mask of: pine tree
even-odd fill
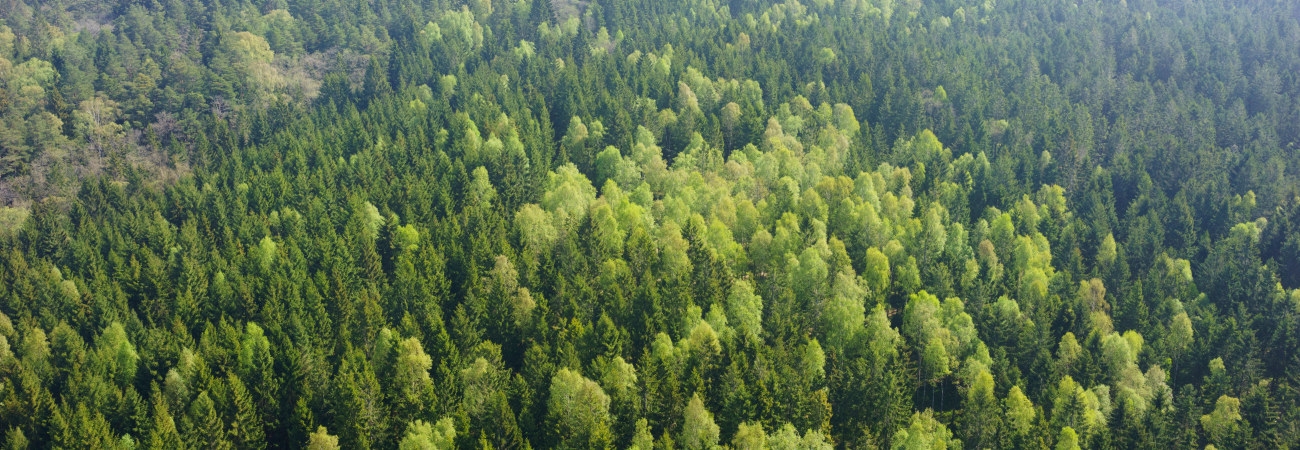
[[[266,438],[264,425],[252,394],[237,375],[231,373],[227,378],[234,419],[231,423],[229,433],[232,443],[236,446],[242,448],[266,448]]]

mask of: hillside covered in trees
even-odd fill
[[[1284,0],[370,0],[0,0],[0,443],[6,448],[311,449],[981,449],[1300,448],[1300,3]]]

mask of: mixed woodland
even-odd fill
[[[31,0],[0,0],[0,444],[6,448],[313,449],[981,449],[1296,448],[1300,438],[1300,5],[1290,0]]]

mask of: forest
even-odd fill
[[[0,0],[0,445],[7,449],[868,449],[1300,449],[1300,1],[1271,0]]]

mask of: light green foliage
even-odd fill
[[[1012,434],[1016,436],[1028,436],[1033,429],[1036,412],[1032,403],[1023,393],[1019,386],[1013,386],[1008,392],[1004,402],[1006,422]]]
[[[930,258],[937,257],[945,248],[947,244],[948,233],[943,223],[947,214],[941,205],[936,205],[927,209],[923,218],[923,228],[921,238],[923,247],[927,253],[925,257]]]
[[[122,325],[117,322],[113,322],[106,328],[96,341],[98,357],[109,377],[120,385],[128,385],[133,381],[136,375],[140,358],[135,347],[129,340]],[[6,341],[4,347],[8,346]]]
[[[963,357],[970,355],[980,343],[971,316],[965,312],[965,305],[959,298],[950,297],[945,299],[942,305],[942,325],[948,332],[949,338],[953,344],[953,350]],[[991,361],[983,360],[986,365]]]
[[[1039,224],[1041,219],[1037,205],[1030,199],[1028,195],[1023,195],[1020,200],[1015,203],[1013,212],[1016,223],[1018,229],[1030,235],[1038,231]]]
[[[1015,240],[1015,266],[1020,275],[1020,287],[1019,291],[1020,299],[1028,308],[1034,308],[1046,301],[1051,277],[1050,256],[1050,250],[1046,251],[1036,240],[1025,236],[1021,236]]]
[[[825,354],[819,342],[815,339],[811,339],[804,347],[802,354],[803,370],[804,377],[809,380],[819,380],[825,376],[825,365],[826,359]]]
[[[595,201],[596,191],[588,178],[584,175],[572,164],[560,167],[550,174],[548,178],[546,193],[543,195],[541,205],[555,217],[557,224],[565,228],[575,226],[586,217],[588,206]]]
[[[785,423],[767,439],[768,445],[766,448],[774,450],[829,450],[833,448],[833,445],[827,441],[825,436],[821,432],[814,430],[809,430],[801,437],[795,427],[789,423]]]
[[[396,342],[400,338],[390,328],[384,327],[376,334],[372,356],[377,362],[386,363],[391,359]]]
[[[703,360],[710,360],[722,351],[721,344],[717,332],[709,322],[698,319],[698,308],[695,308],[695,314],[688,312],[688,317],[694,317],[697,322],[688,328],[690,331],[687,338],[678,342],[682,350],[693,352],[698,357]]]
[[[1106,235],[1101,244],[1097,254],[1097,261],[1104,267],[1108,267],[1113,264],[1117,256],[1117,245],[1113,233]]]
[[[1087,281],[1081,281],[1079,290],[1077,295],[1081,302],[1093,312],[1110,310],[1110,306],[1106,300],[1106,289],[1101,279],[1094,278]]]
[[[560,18],[568,18],[563,20],[556,26],[552,27],[550,23],[546,21],[538,25],[538,34],[542,36],[544,40],[552,42],[566,38],[570,38],[577,34],[578,24],[578,18],[574,17],[577,13],[574,7],[565,4],[566,7],[557,12],[557,20]]]
[[[720,436],[720,430],[714,421],[713,414],[706,409],[698,393],[693,395],[685,410],[682,425],[681,437],[678,441],[683,449],[696,450],[713,449],[718,447]]]
[[[609,411],[610,399],[597,383],[566,368],[560,370],[552,377],[547,405],[549,413],[556,426],[558,437],[569,447],[600,446],[609,440]]]
[[[1168,338],[1171,349],[1177,354],[1187,350],[1193,342],[1194,338],[1194,331],[1191,321],[1186,312],[1179,312],[1171,321],[1169,328],[1169,333]]]
[[[245,31],[231,33],[227,38],[222,40],[226,45],[225,51],[229,53],[233,65],[246,87],[251,88],[253,97],[264,101],[271,101],[270,94],[284,85],[284,80],[276,67],[272,65],[275,55],[268,42],[264,37]]]
[[[913,256],[907,256],[905,261],[901,264],[896,265],[895,270],[898,287],[903,291],[908,292],[914,292],[922,290],[922,281],[917,259]]]
[[[462,6],[460,10],[446,12],[439,20],[437,25],[439,29],[440,40],[445,46],[453,64],[457,65],[461,64],[469,57],[481,49],[484,41],[484,30],[467,6]]]
[[[823,316],[827,326],[826,332],[831,344],[836,347],[842,347],[849,344],[862,330],[865,311],[865,302],[866,292],[858,286],[857,279],[851,275],[851,266],[848,272],[841,272],[835,275],[831,298],[827,302]]]
[[[38,327],[24,333],[21,355],[21,360],[23,367],[31,369],[38,375],[46,375],[50,369],[48,359],[50,355],[49,343],[45,332]]]
[[[699,96],[685,83],[679,82],[677,85],[677,110],[684,114],[702,114],[703,112],[699,111]]]
[[[585,162],[583,159],[585,151],[585,141],[591,136],[588,128],[581,117],[575,116],[570,119],[567,130],[560,143],[567,152],[570,159]]]
[[[163,383],[163,392],[171,401],[179,403],[191,397],[190,386],[202,366],[202,362],[189,348],[182,350],[179,360],[174,368],[168,370]]]
[[[1171,395],[1170,390],[1164,383],[1165,373],[1157,367],[1152,367],[1144,376],[1137,364],[1137,357],[1143,351],[1144,341],[1141,335],[1131,330],[1122,335],[1113,332],[1102,339],[1102,359],[1117,390],[1118,403],[1134,414],[1140,414],[1158,397],[1167,398]]]
[[[913,414],[907,427],[901,428],[894,433],[891,446],[891,450],[942,450],[962,448],[961,441],[952,437],[951,431],[944,425],[936,420],[930,410]]]
[[[397,388],[408,398],[416,398],[423,392],[431,387],[431,380],[428,372],[433,362],[431,357],[425,353],[419,340],[413,337],[398,341],[396,348],[396,361],[394,367],[394,380]]]
[[[698,133],[692,133],[690,140],[685,149],[679,153],[674,161],[673,168],[680,170],[688,170],[693,168],[702,172],[716,172],[723,165],[723,157],[720,149],[711,145]]]
[[[808,301],[819,300],[826,291],[825,286],[829,271],[829,267],[817,249],[810,247],[802,251],[797,258],[793,255],[787,253],[787,271],[790,275],[790,283],[795,287],[795,291]]]
[[[122,134],[124,130],[123,126],[117,122],[121,113],[118,103],[101,95],[97,95],[79,103],[79,108],[73,112],[73,127],[77,135],[86,140],[95,150],[101,154],[105,151],[105,147]]]
[[[1059,382],[1053,397],[1051,419],[1054,426],[1071,426],[1078,429],[1085,436],[1094,434],[1102,430],[1106,425],[1106,418],[1109,412],[1109,404],[1110,398],[1109,389],[1104,386],[1099,386],[1091,390],[1085,390],[1076,383],[1070,376],[1066,375]]]
[[[433,22],[429,22],[417,33],[422,42],[427,46],[431,46],[442,41],[442,35],[441,26],[438,24]]]
[[[635,395],[638,388],[638,379],[635,367],[631,364],[627,362],[620,356],[616,356],[604,365],[604,369],[601,371],[600,382],[606,391],[610,392],[614,397],[631,398]]]
[[[616,258],[622,256],[626,234],[621,228],[613,210],[607,202],[599,200],[591,210],[591,227],[593,238],[598,249],[599,254],[607,258]]]
[[[688,67],[683,77],[679,87],[684,93],[688,93],[693,98],[689,101],[693,103],[696,110],[703,110],[712,111],[717,109],[717,105],[722,97],[722,93],[717,89],[712,81],[702,75],[700,71],[693,67]]]
[[[745,267],[748,262],[744,247],[735,241],[731,228],[720,220],[716,218],[710,221],[705,237],[711,249],[712,249],[732,267]],[[726,205],[730,202],[720,202]],[[729,197],[722,197],[726,199]]]
[[[1072,332],[1068,332],[1062,336],[1058,345],[1057,354],[1057,365],[1063,370],[1068,370],[1074,366],[1082,354],[1083,348],[1079,345],[1075,336]]]
[[[490,272],[492,283],[489,287],[496,296],[496,300],[508,304],[515,326],[523,327],[530,323],[532,313],[536,305],[529,289],[518,285],[518,272],[508,258],[503,255],[498,255],[494,260],[494,265]]]
[[[1240,413],[1241,403],[1237,398],[1223,395],[1216,400],[1214,410],[1208,414],[1200,416],[1200,423],[1212,442],[1222,443],[1224,438],[1236,431],[1242,418]]]
[[[892,328],[886,311],[883,305],[877,305],[867,317],[865,324],[865,339],[874,354],[883,357],[895,356],[902,341],[901,336],[897,330]]]
[[[1057,439],[1056,450],[1080,450],[1079,438],[1078,435],[1074,429],[1068,426],[1062,428],[1060,433]]]
[[[942,102],[947,102],[948,98],[947,92],[943,86],[939,86],[935,88],[934,95],[935,100]],[[948,20],[945,17],[944,20]]]
[[[177,429],[175,420],[171,414],[166,403],[160,398],[155,399],[153,407],[153,427],[149,436],[149,447],[154,448],[178,448],[182,445],[181,438]],[[243,439],[244,443],[249,443],[254,445],[265,444],[258,439]]]
[[[1019,308],[1018,303],[1005,296],[1001,296],[992,306],[993,313],[1000,325],[1013,329],[1019,328],[1022,323],[1027,320]]]
[[[821,432],[816,430],[807,430],[802,438],[800,449],[809,450],[833,450],[834,446],[828,437]]]
[[[307,450],[340,450],[339,439],[337,436],[330,435],[325,426],[318,426],[317,430],[309,435],[309,440],[306,446]]]
[[[11,28],[4,25],[0,25],[0,58],[7,58],[13,58],[14,42],[17,37]]]
[[[504,376],[500,367],[499,356],[494,353],[498,350],[491,349],[491,344],[484,343],[474,350],[486,355],[477,357],[460,371],[460,378],[464,390],[461,402],[464,411],[472,417],[480,417],[487,412],[492,396],[498,392],[504,383]]]
[[[863,273],[863,277],[866,282],[867,287],[878,302],[883,300],[884,296],[889,290],[891,275],[889,258],[875,246],[867,249],[865,257],[865,269]]]
[[[851,138],[857,135],[861,128],[861,126],[852,107],[846,104],[840,103],[834,104],[834,123],[838,130],[844,133]]]
[[[238,357],[241,368],[247,373],[255,373],[269,370],[273,364],[271,352],[270,343],[261,327],[253,322],[247,322],[244,334],[241,340],[241,349]]]
[[[428,111],[430,105],[423,100],[419,99],[411,99],[411,103],[408,103],[409,107],[411,107],[412,111],[421,112]],[[428,85],[423,87],[428,88]]]
[[[837,56],[833,49],[828,47],[824,47],[817,51],[816,59],[819,63],[826,64],[830,64],[836,61]]]
[[[404,436],[399,443],[399,450],[450,450],[455,448],[456,431],[452,419],[444,417],[435,424],[430,424],[422,420],[417,420],[408,425]]]
[[[635,424],[635,432],[632,438],[631,446],[627,450],[652,450],[654,447],[654,439],[650,432],[648,422],[645,418],[637,420]]]
[[[950,363],[951,356],[945,347],[942,340],[937,338],[933,338],[925,343],[921,356],[920,369],[922,377],[929,382],[936,382],[951,372]]]
[[[420,238],[418,230],[412,224],[408,224],[397,227],[394,234],[393,241],[394,247],[406,252],[414,252],[418,250]]]
[[[488,209],[492,207],[492,202],[496,198],[497,193],[490,180],[489,175],[485,167],[481,166],[474,169],[471,175],[471,183],[468,189],[467,202],[482,209]]]
[[[454,94],[458,83],[458,80],[456,76],[451,74],[447,74],[438,78],[438,82],[441,93],[445,96],[450,96]]]
[[[58,74],[53,65],[48,61],[36,58],[32,58],[13,66],[5,75],[8,81],[8,88],[14,92],[22,92],[23,88],[30,86],[35,86],[43,88],[51,87],[56,79]]]
[[[640,170],[633,161],[623,158],[618,148],[608,145],[604,150],[598,153],[594,162],[595,175],[597,180],[613,180],[621,187],[631,189],[640,182]]]
[[[493,14],[494,10],[491,0],[471,0],[469,5],[475,16],[478,21],[483,21],[488,19]]]
[[[28,448],[30,443],[23,432],[21,428],[15,427],[10,427],[5,434],[5,439],[9,446],[9,448],[15,450]]]
[[[941,306],[938,298],[927,292],[924,291],[910,295],[904,310],[903,323],[902,329],[904,334],[919,345],[923,346],[943,340],[946,332],[941,326]]]
[[[928,164],[935,165],[947,160],[951,160],[951,150],[944,147],[935,134],[929,129],[922,130],[909,141],[910,146],[915,158]]]
[[[520,40],[518,45],[514,49],[514,54],[521,59],[527,59],[533,57],[535,54],[536,45],[532,42],[527,40]]]
[[[519,230],[522,247],[535,255],[549,251],[558,237],[558,231],[553,221],[551,213],[534,204],[524,205],[515,215],[515,227]]]
[[[1164,257],[1160,259],[1165,263],[1166,275],[1173,279],[1186,283],[1190,283],[1194,280],[1189,260],[1184,259]]]
[[[730,448],[737,450],[764,450],[768,449],[768,437],[761,423],[751,422],[740,423],[736,432],[733,437]]]
[[[801,439],[797,430],[793,425],[787,423],[774,432],[772,436],[768,439],[770,449],[794,450],[799,448],[801,443]]]
[[[763,299],[754,293],[751,283],[746,280],[736,280],[732,285],[731,290],[726,300],[726,310],[728,321],[741,335],[752,342],[760,342],[762,327]]]
[[[270,236],[267,236],[262,239],[257,247],[257,259],[263,270],[270,270],[277,253],[277,245],[275,242]]]
[[[366,231],[368,231],[372,237],[377,233],[381,226],[383,226],[385,222],[384,218],[380,213],[377,207],[368,201],[362,205],[362,209],[358,212],[361,214],[363,222],[366,227]]]
[[[721,119],[724,127],[729,135],[733,133],[735,128],[739,123],[743,115],[740,106],[734,102],[729,102],[721,108]]]
[[[991,373],[981,363],[973,362],[964,366],[963,372],[971,372],[975,374],[965,376],[962,384],[966,385],[963,402],[963,411],[966,416],[963,423],[965,435],[970,443],[978,448],[987,446],[995,442],[997,432],[1003,418],[1001,408],[994,392],[995,382]]]

